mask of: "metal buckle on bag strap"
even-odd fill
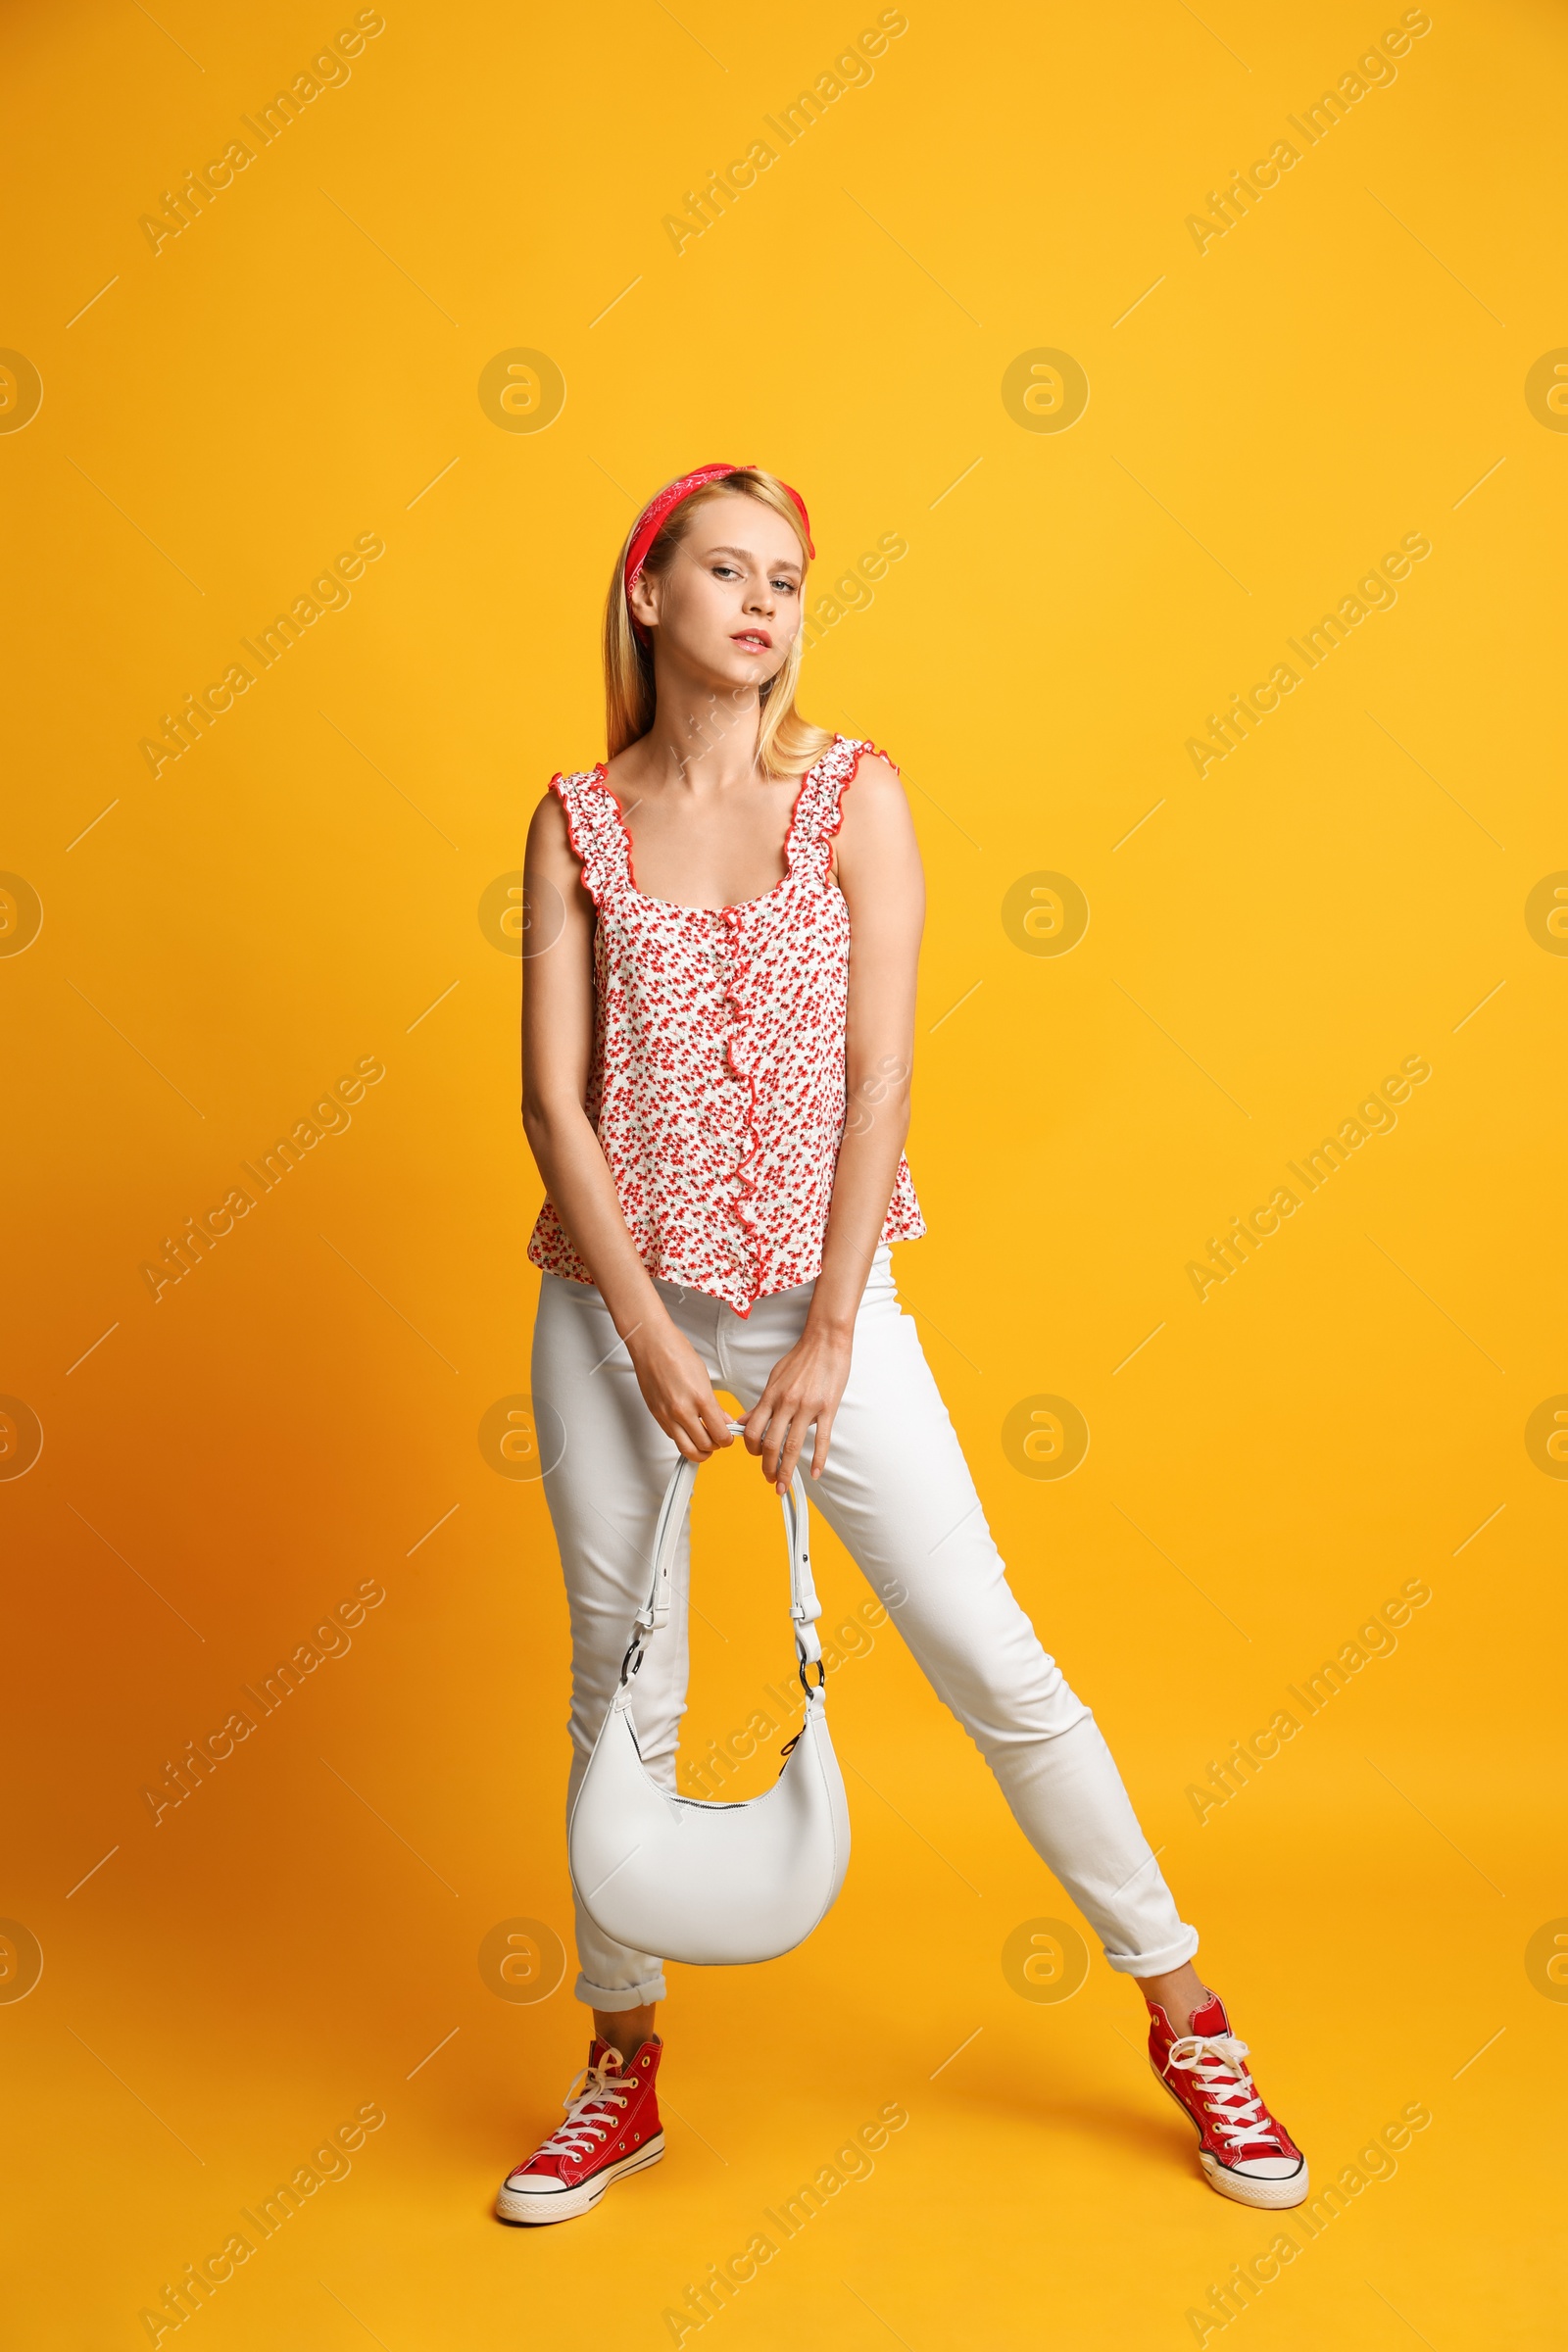
[[[819,1693],[825,1689],[826,1668],[814,1623],[822,1615],[810,1569],[808,1505],[804,1483],[797,1467],[789,1492],[780,1497],[790,1556],[791,1615],[795,1627],[800,1680],[809,1698],[813,1690]],[[731,1418],[727,1423],[733,1436],[744,1437],[746,1421]],[[818,1672],[814,1686],[809,1679],[808,1669],[814,1664]]]
[[[810,1570],[808,1506],[803,1481],[797,1468],[789,1494],[781,1498],[790,1552],[791,1593],[791,1616],[795,1626],[800,1680],[808,1696],[813,1689],[807,1670],[814,1663],[819,1673],[814,1688],[819,1693],[825,1686],[826,1668],[814,1623],[822,1614]]]
[[[656,1528],[650,1592],[635,1619],[631,1639],[622,1660],[618,1685],[622,1689],[639,1670],[645,1645],[653,1632],[662,1629],[668,1620],[672,1561],[686,1517],[697,1465],[683,1458],[677,1460],[662,1504]]]

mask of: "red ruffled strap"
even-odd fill
[[[583,884],[597,908],[609,890],[629,880],[628,843],[616,802],[607,786],[603,765],[591,770],[552,776],[550,787],[562,802],[573,853],[580,862]]]
[[[840,738],[817,763],[808,793],[799,812],[798,856],[804,852],[819,884],[826,881],[831,842],[843,822],[843,798],[853,783],[862,757],[871,756],[883,759],[899,774],[898,764],[868,739]]]

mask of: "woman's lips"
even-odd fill
[[[771,650],[771,640],[766,632],[759,630],[732,633],[732,640],[754,650]]]

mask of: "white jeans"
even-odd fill
[[[1197,1951],[1198,1934],[1180,1919],[1099,1727],[1042,1645],[1010,1589],[955,1431],[894,1282],[889,1249],[878,1250],[856,1324],[850,1378],[832,1431],[829,1464],[807,1491],[883,1602],[927,1678],[983,1753],[1024,1834],[1095,1928],[1112,1970],[1143,1977],[1173,1970]],[[650,1414],[598,1289],[544,1273],[532,1355],[533,1398],[547,1469],[544,1484],[567,1584],[573,1650],[569,1808],[614,1690],[633,1619],[649,1589],[654,1523],[677,1450]],[[812,1285],[759,1300],[746,1320],[713,1298],[660,1281],[660,1295],[715,1382],[752,1407],[775,1362],[801,1336]],[[642,1755],[653,1779],[673,1790],[679,1721],[686,1704],[689,1544],[682,1544],[668,1625],[650,1645],[635,1685],[634,1720]],[[662,1960],[609,1940],[578,1908],[576,1997],[609,2012],[663,1997]]]

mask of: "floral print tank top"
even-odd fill
[[[597,916],[595,1047],[586,1108],[612,1171],[626,1225],[649,1273],[724,1300],[744,1318],[758,1299],[812,1281],[819,1271],[838,1152],[845,1124],[850,911],[828,866],[845,792],[870,743],[839,736],[801,780],[785,843],[785,877],[762,897],[720,909],[695,908],[644,896],[633,881],[629,839],[603,767],[552,778]],[[593,1279],[547,1198],[529,1242],[528,1259],[545,1271],[585,1284]],[[915,1239],[926,1232],[906,1157],[902,1155],[881,1241]]]

